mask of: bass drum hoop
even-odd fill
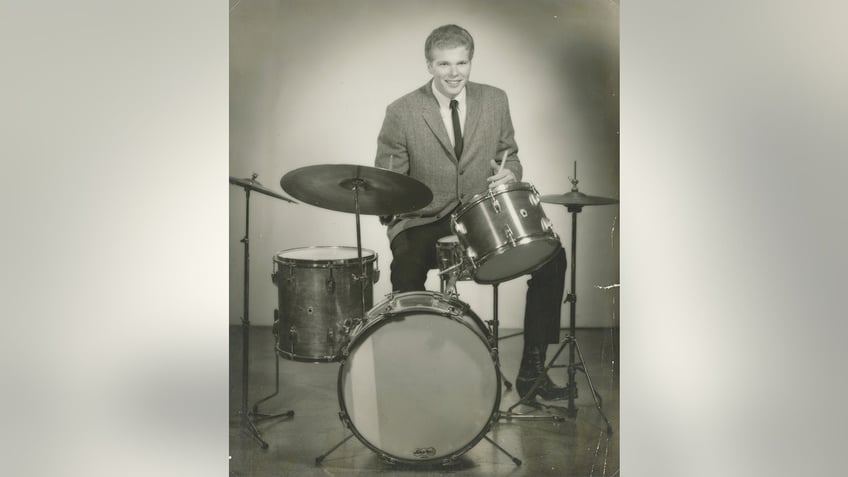
[[[446,465],[451,463],[474,447],[486,435],[497,420],[501,398],[502,381],[496,358],[492,356],[494,368],[496,394],[490,416],[480,432],[464,446],[446,456],[424,459],[410,459],[394,455],[376,446],[369,441],[357,430],[350,417],[344,398],[344,389],[345,365],[351,351],[380,327],[416,312],[426,311],[458,322],[474,333],[491,352],[492,348],[492,339],[482,320],[465,303],[443,294],[427,291],[393,293],[372,308],[378,318],[368,319],[356,329],[352,330],[350,342],[342,351],[337,382],[337,392],[340,408],[340,415],[346,426],[363,444],[377,454],[381,459],[394,464],[400,463],[414,465],[438,463]],[[389,313],[389,318],[383,318],[392,307],[397,297],[412,294],[428,295],[451,305],[460,305],[457,310],[480,326],[480,330],[475,330],[465,321],[455,318],[448,312],[437,312],[433,308],[423,305],[413,305],[397,313]]]

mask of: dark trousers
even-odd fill
[[[559,339],[561,308],[563,298],[567,263],[564,249],[560,247],[558,252],[540,268],[530,274],[526,298],[524,322],[524,334],[525,346],[558,343]],[[395,292],[424,291],[428,270],[438,268],[436,244],[440,238],[453,234],[450,225],[450,217],[447,216],[439,221],[405,230],[396,236],[390,244],[393,258],[390,268],[392,288]]]

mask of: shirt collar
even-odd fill
[[[449,98],[440,92],[435,86],[435,78],[431,82],[431,89],[439,104],[441,109],[449,109],[450,105],[451,98]],[[460,108],[464,107],[465,100],[466,96],[467,84],[454,99],[458,101],[458,105]]]

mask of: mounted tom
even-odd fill
[[[452,228],[458,239],[471,266],[474,280],[479,283],[499,283],[535,271],[553,257],[560,247],[560,241],[541,205],[541,198],[534,186],[528,183],[517,182],[498,186],[476,195],[452,215]]]

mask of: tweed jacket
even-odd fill
[[[398,216],[388,227],[387,232],[390,241],[399,233],[407,229],[436,221],[450,213],[461,203],[468,203],[474,195],[485,191],[488,186],[486,179],[496,171],[490,163],[493,159],[499,163],[505,152],[508,154],[504,167],[512,171],[517,180],[521,180],[522,171],[506,94],[503,90],[488,85],[466,82],[466,116],[461,157],[457,158],[440,112],[438,102],[432,91],[431,80],[424,85],[391,103],[387,108],[385,118],[379,135],[375,166],[407,175],[429,186],[434,197],[431,203],[422,209]]]

